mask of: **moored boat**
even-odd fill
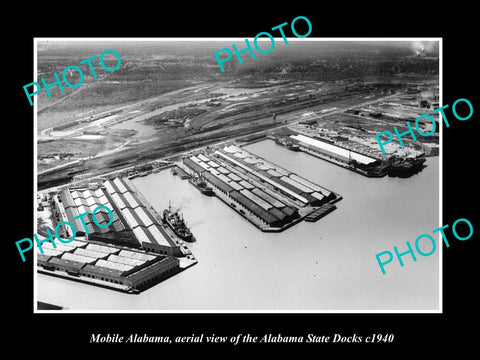
[[[183,216],[180,215],[178,211],[173,211],[169,204],[169,208],[163,211],[163,218],[164,222],[168,225],[179,238],[186,241],[191,242],[195,241],[193,235],[185,223]]]

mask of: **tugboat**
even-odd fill
[[[205,180],[199,175],[189,178],[189,182],[195,186],[201,193],[207,196],[214,196],[215,194],[213,190],[210,186],[208,186]]]
[[[188,242],[192,242],[196,240],[195,239],[185,223],[182,216],[177,211],[173,211],[169,203],[169,208],[163,211],[163,219],[166,224],[170,227],[179,238]]]

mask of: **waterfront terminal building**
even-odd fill
[[[180,247],[162,225],[161,218],[136,189],[129,179],[117,177],[112,180],[106,180],[101,188],[96,190],[67,188],[60,193],[58,203],[59,212],[62,216],[62,221],[67,221],[75,225],[77,236],[85,236],[87,240],[93,240],[107,243],[134,247],[143,249],[161,254],[173,256],[181,256]],[[100,205],[104,205],[113,211],[113,222],[107,227],[102,228],[96,225],[92,218],[92,211]],[[99,211],[96,216],[97,223],[106,224],[110,219],[108,213]],[[84,218],[89,233],[87,234],[80,219],[73,219],[81,213],[89,213]]]
[[[218,149],[211,154],[201,153],[185,157],[182,163],[192,172],[204,178],[215,191],[217,196],[256,225],[263,231],[278,231],[289,226],[300,218],[300,212],[308,208],[311,212],[315,208],[326,204],[339,198],[339,195],[325,188],[311,182],[256,155],[234,145]]]
[[[55,241],[56,248],[49,241],[42,243],[43,255],[37,247],[37,264],[40,272],[102,285],[132,291],[144,289],[181,270],[178,257],[184,256],[174,235],[164,228],[161,218],[128,179],[118,177],[104,181],[99,189],[66,188],[53,197],[54,223],[68,222],[75,226],[75,240],[67,243]],[[93,221],[92,212],[100,205],[106,206],[113,212],[113,221],[106,227],[99,226]],[[94,215],[98,224],[105,225],[110,222],[110,216],[106,211],[100,210]],[[71,228],[67,225],[63,225],[63,239],[72,238]],[[82,217],[85,227],[80,218],[74,219],[84,213],[89,214]],[[38,234],[44,233],[39,229]]]
[[[58,271],[64,272],[79,279],[83,278],[85,282],[95,282],[99,284],[106,281],[110,285],[119,289],[137,291],[147,288],[163,279],[176,273],[179,269],[179,260],[173,257],[154,254],[107,245],[102,245],[85,241],[74,240],[68,244],[56,243],[56,248],[49,242],[42,243],[43,255],[37,247],[37,266],[42,268],[45,273],[52,274]]]

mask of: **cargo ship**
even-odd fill
[[[298,144],[292,143],[287,143],[287,145],[286,145],[289,150],[298,152],[301,151],[301,150]]]
[[[215,194],[213,190],[206,182],[201,176],[194,176],[196,177],[191,177],[188,181],[192,184],[203,194],[207,196],[214,196]]]
[[[406,178],[418,173],[425,167],[424,163],[426,159],[422,157],[418,158],[409,158],[405,159],[399,158],[395,158],[391,159],[389,164],[388,175],[391,177],[395,177]]]
[[[177,211],[173,211],[169,203],[169,208],[163,211],[163,218],[164,222],[168,225],[179,238],[188,242],[192,242],[196,240],[195,239],[185,223],[182,216]]]
[[[297,144],[292,141],[287,137],[270,136],[271,140],[272,138],[276,144],[281,145],[286,147],[290,150],[295,151],[301,151],[301,150],[298,144]]]

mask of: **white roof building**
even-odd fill
[[[338,146],[321,141],[299,134],[297,135],[291,135],[290,137],[293,139],[306,144],[327,152],[333,153],[346,159],[350,158],[362,164],[366,165],[376,161],[376,159],[367,156],[345,149],[338,147]]]

